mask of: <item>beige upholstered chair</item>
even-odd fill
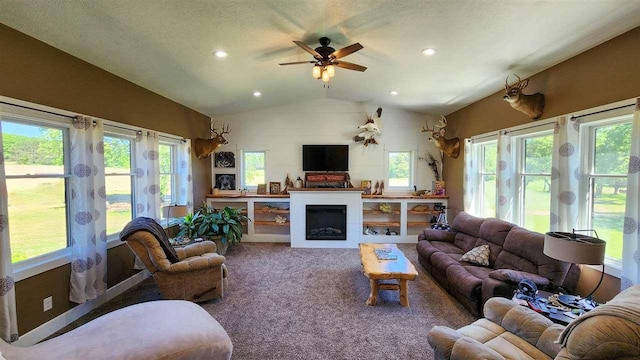
[[[161,300],[137,304],[111,312],[68,332],[54,338],[29,347],[20,347],[9,345],[0,339],[0,358],[23,360],[38,359],[52,359],[79,360],[90,359],[99,360],[103,359],[118,360],[122,359],[153,360],[167,359],[176,360],[191,360],[200,359],[227,360],[231,359],[233,347],[232,343],[224,328],[199,305],[187,301],[169,300]]]
[[[578,318],[565,327],[557,324],[553,324],[550,320],[528,308],[518,305],[506,298],[491,298],[485,303],[484,312],[485,317],[457,330],[442,326],[435,326],[428,334],[427,339],[434,350],[436,359],[554,359],[558,360],[581,359],[640,359],[640,290],[640,286],[634,286],[617,295],[614,299]]]
[[[131,233],[126,239],[128,245],[153,275],[155,281],[165,299],[176,299],[200,302],[223,297],[226,284],[226,269],[224,265],[225,257],[216,253],[216,244],[210,241],[204,241],[175,249],[179,262],[171,263],[157,239],[151,232],[141,230]]]

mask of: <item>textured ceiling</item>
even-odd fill
[[[599,1],[480,1],[282,0],[278,1],[238,0],[108,0],[78,1],[0,0],[0,22],[166,97],[211,116],[323,97],[397,107],[433,114],[447,114],[501,89],[506,75],[517,72],[522,78],[536,73],[640,25],[640,0]],[[293,44],[292,40],[301,40],[315,49],[321,36],[330,37],[336,50],[359,41],[364,49],[343,59],[369,68],[363,73],[338,68],[328,90],[311,76],[311,65],[278,66],[282,62],[312,60],[311,56]],[[226,49],[231,55],[223,60],[212,56],[213,49]],[[437,48],[438,53],[430,58],[419,53],[425,47]],[[262,91],[262,98],[253,98],[253,91]],[[391,89],[399,92],[398,96],[390,96]]]

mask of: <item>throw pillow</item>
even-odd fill
[[[476,247],[466,253],[461,257],[461,261],[469,262],[476,265],[487,266],[489,265],[489,261],[490,251],[489,245],[483,245]]]

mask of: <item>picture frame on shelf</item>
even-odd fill
[[[269,193],[272,194],[280,194],[281,190],[281,183],[279,182],[270,182],[269,185]]]
[[[361,184],[360,187],[364,189],[363,193],[366,195],[370,195],[371,194],[372,186],[371,180],[361,180]]]
[[[446,192],[445,187],[445,181],[433,181],[433,185],[432,194],[436,196],[444,196]]]
[[[262,195],[266,194],[266,184],[258,184],[257,187],[257,194]]]

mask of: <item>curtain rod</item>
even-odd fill
[[[72,116],[58,113],[40,109],[35,108],[22,105],[15,104],[2,101],[0,101],[0,104],[4,104],[12,106],[14,106],[22,108],[41,112],[59,116],[69,118],[74,120],[75,116]]]
[[[624,105],[613,108],[603,110],[590,113],[581,115],[573,116],[571,116],[571,119],[575,119],[593,115],[602,113],[616,110],[632,106],[635,106],[635,103],[631,103],[633,104]]]
[[[3,104],[17,107],[36,111],[45,113],[59,116],[71,119],[75,119],[75,116],[62,114],[50,111],[40,109],[32,107],[16,104],[11,103],[3,101],[0,101],[0,104]],[[144,131],[140,129],[139,130],[135,130],[126,127],[115,125],[109,120],[105,125],[125,130],[132,131],[140,132]],[[187,141],[182,137],[173,137],[159,134],[158,136],[166,138],[171,139],[179,140],[183,142]],[[94,124],[95,126],[95,119]]]
[[[519,128],[512,130],[506,130],[505,129],[504,134],[512,133],[510,132],[516,132],[524,130],[526,130],[534,128],[548,125],[552,124],[556,122],[556,120],[549,120],[549,121],[537,123],[534,125],[529,126],[527,127]]]

